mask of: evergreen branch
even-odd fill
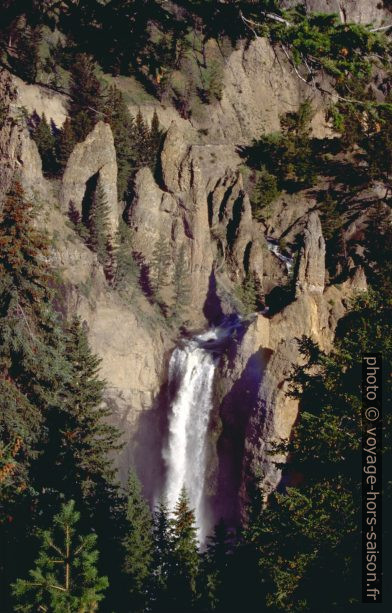
[[[83,541],[80,546],[80,547],[77,548],[74,553],[74,556],[77,556],[85,547],[86,543],[87,542]]]
[[[370,32],[373,33],[381,31],[384,31],[392,27],[392,24],[390,24],[388,25],[379,27],[371,29]]]
[[[25,322],[31,337],[34,340],[36,340],[35,336],[32,331],[29,324],[26,316],[22,307],[18,300],[16,307],[17,305],[17,309],[19,309],[22,316]]]
[[[60,548],[55,545],[51,539],[49,541],[48,539],[48,544],[60,555],[64,560],[65,555],[60,549]]]
[[[282,42],[281,45],[282,49],[288,60],[294,70],[297,77],[302,81],[308,85],[309,85],[309,83],[299,72],[294,62],[290,56]]]
[[[64,587],[52,584],[48,584],[44,582],[28,582],[28,586],[29,585],[33,587],[47,587],[61,591],[65,592],[67,591]]]

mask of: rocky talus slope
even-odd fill
[[[265,293],[288,280],[286,267],[267,249],[266,234],[277,238],[295,233],[303,235],[295,273],[295,300],[275,315],[252,314],[242,337],[234,340],[221,360],[215,385],[216,406],[211,434],[210,495],[227,518],[236,519],[241,511],[236,499],[245,500],[249,476],[261,472],[268,487],[275,487],[280,476],[267,452],[272,442],[288,437],[297,415],[297,402],[286,395],[291,367],[300,360],[296,339],[307,334],[325,349],[330,349],[337,321],[344,314],[353,292],[367,288],[362,268],[353,266],[349,279],[338,285],[326,285],[325,246],[315,202],[311,196],[280,199],[267,227],[253,220],[249,197],[246,192],[235,145],[249,144],[263,129],[269,132],[279,127],[279,114],[295,108],[311,91],[297,79],[289,64],[263,38],[235,50],[226,63],[222,101],[207,109],[205,116],[191,122],[180,119],[174,110],[157,105],[159,117],[167,129],[156,177],[147,167],[137,171],[134,197],[128,215],[133,238],[132,250],[147,269],[151,267],[153,246],[162,238],[170,248],[168,275],[172,279],[176,260],[182,252],[190,288],[190,306],[185,317],[188,331],[204,328],[237,309],[236,288],[251,271]],[[3,70],[0,81],[10,105],[9,117],[0,132],[1,175],[2,195],[7,191],[13,172],[17,171],[28,193],[43,204],[40,220],[53,237],[53,262],[61,268],[63,280],[62,295],[67,314],[78,313],[86,323],[92,348],[102,359],[102,375],[107,382],[107,402],[111,408],[113,422],[121,426],[126,446],[118,460],[122,479],[131,463],[136,463],[150,497],[161,476],[161,443],[166,419],[165,406],[168,359],[179,335],[136,286],[126,298],[109,288],[96,256],[86,247],[69,224],[67,214],[71,202],[83,215],[83,201],[88,183],[94,181],[103,188],[110,210],[110,227],[114,236],[123,208],[116,200],[116,158],[110,126],[101,122],[71,154],[62,181],[46,181],[37,149],[16,118],[21,105],[55,120],[58,125],[64,120],[66,109],[65,97],[53,95],[47,105],[41,88],[13,81]],[[331,129],[325,124],[322,99],[312,96],[318,111],[313,122],[315,136],[327,136]],[[169,284],[163,295],[167,305],[171,306],[173,287]],[[347,18],[369,19],[346,2],[352,12]],[[142,452],[149,448],[150,462],[146,462]]]

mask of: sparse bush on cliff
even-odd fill
[[[298,111],[287,113],[281,117],[281,132],[268,134],[257,141],[247,150],[248,163],[258,170],[261,166],[262,174],[260,180],[268,198],[275,198],[281,189],[295,189],[307,187],[313,185],[316,179],[316,161],[313,156],[311,133],[311,122],[313,115],[313,110],[310,102],[306,101],[299,106]],[[276,176],[276,183],[270,176]]]
[[[276,176],[268,171],[265,167],[262,167],[260,171],[256,171],[255,176],[255,183],[251,193],[251,202],[253,217],[257,220],[265,219],[269,217],[272,208],[272,204],[281,193],[278,187],[278,180]]]

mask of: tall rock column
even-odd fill
[[[109,211],[109,222],[113,236],[117,228],[119,213],[117,201],[117,166],[113,135],[109,125],[101,121],[95,125],[92,131],[83,142],[77,144],[70,156],[63,177],[61,193],[61,201],[63,209],[67,212],[71,203],[83,216],[83,200],[85,196],[88,182],[95,177],[97,186],[101,186],[105,196]]]
[[[296,281],[296,298],[305,293],[317,293],[321,294],[324,290],[325,284],[325,242],[322,233],[321,223],[317,211],[312,211],[309,216],[307,224],[304,231],[303,241],[303,245],[300,252]]]

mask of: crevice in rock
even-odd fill
[[[237,236],[238,230],[241,220],[243,209],[243,203],[244,193],[241,191],[239,195],[235,201],[233,205],[232,213],[232,217],[229,222],[227,226],[226,236],[228,245],[230,249],[231,249]]]
[[[245,248],[243,258],[243,262],[244,270],[245,274],[248,274],[249,270],[250,260],[250,255],[252,247],[253,242],[249,241]]]
[[[88,227],[90,218],[90,214],[96,192],[98,181],[99,175],[99,171],[89,178],[86,182],[86,186],[85,191],[82,202],[82,221],[85,226]]]
[[[231,185],[226,191],[221,202],[218,215],[219,222],[221,222],[223,219],[226,209],[227,203],[232,193],[234,185]]]
[[[211,228],[213,219],[213,196],[214,194],[212,190],[208,195],[207,197],[208,215],[208,223],[210,228]]]

